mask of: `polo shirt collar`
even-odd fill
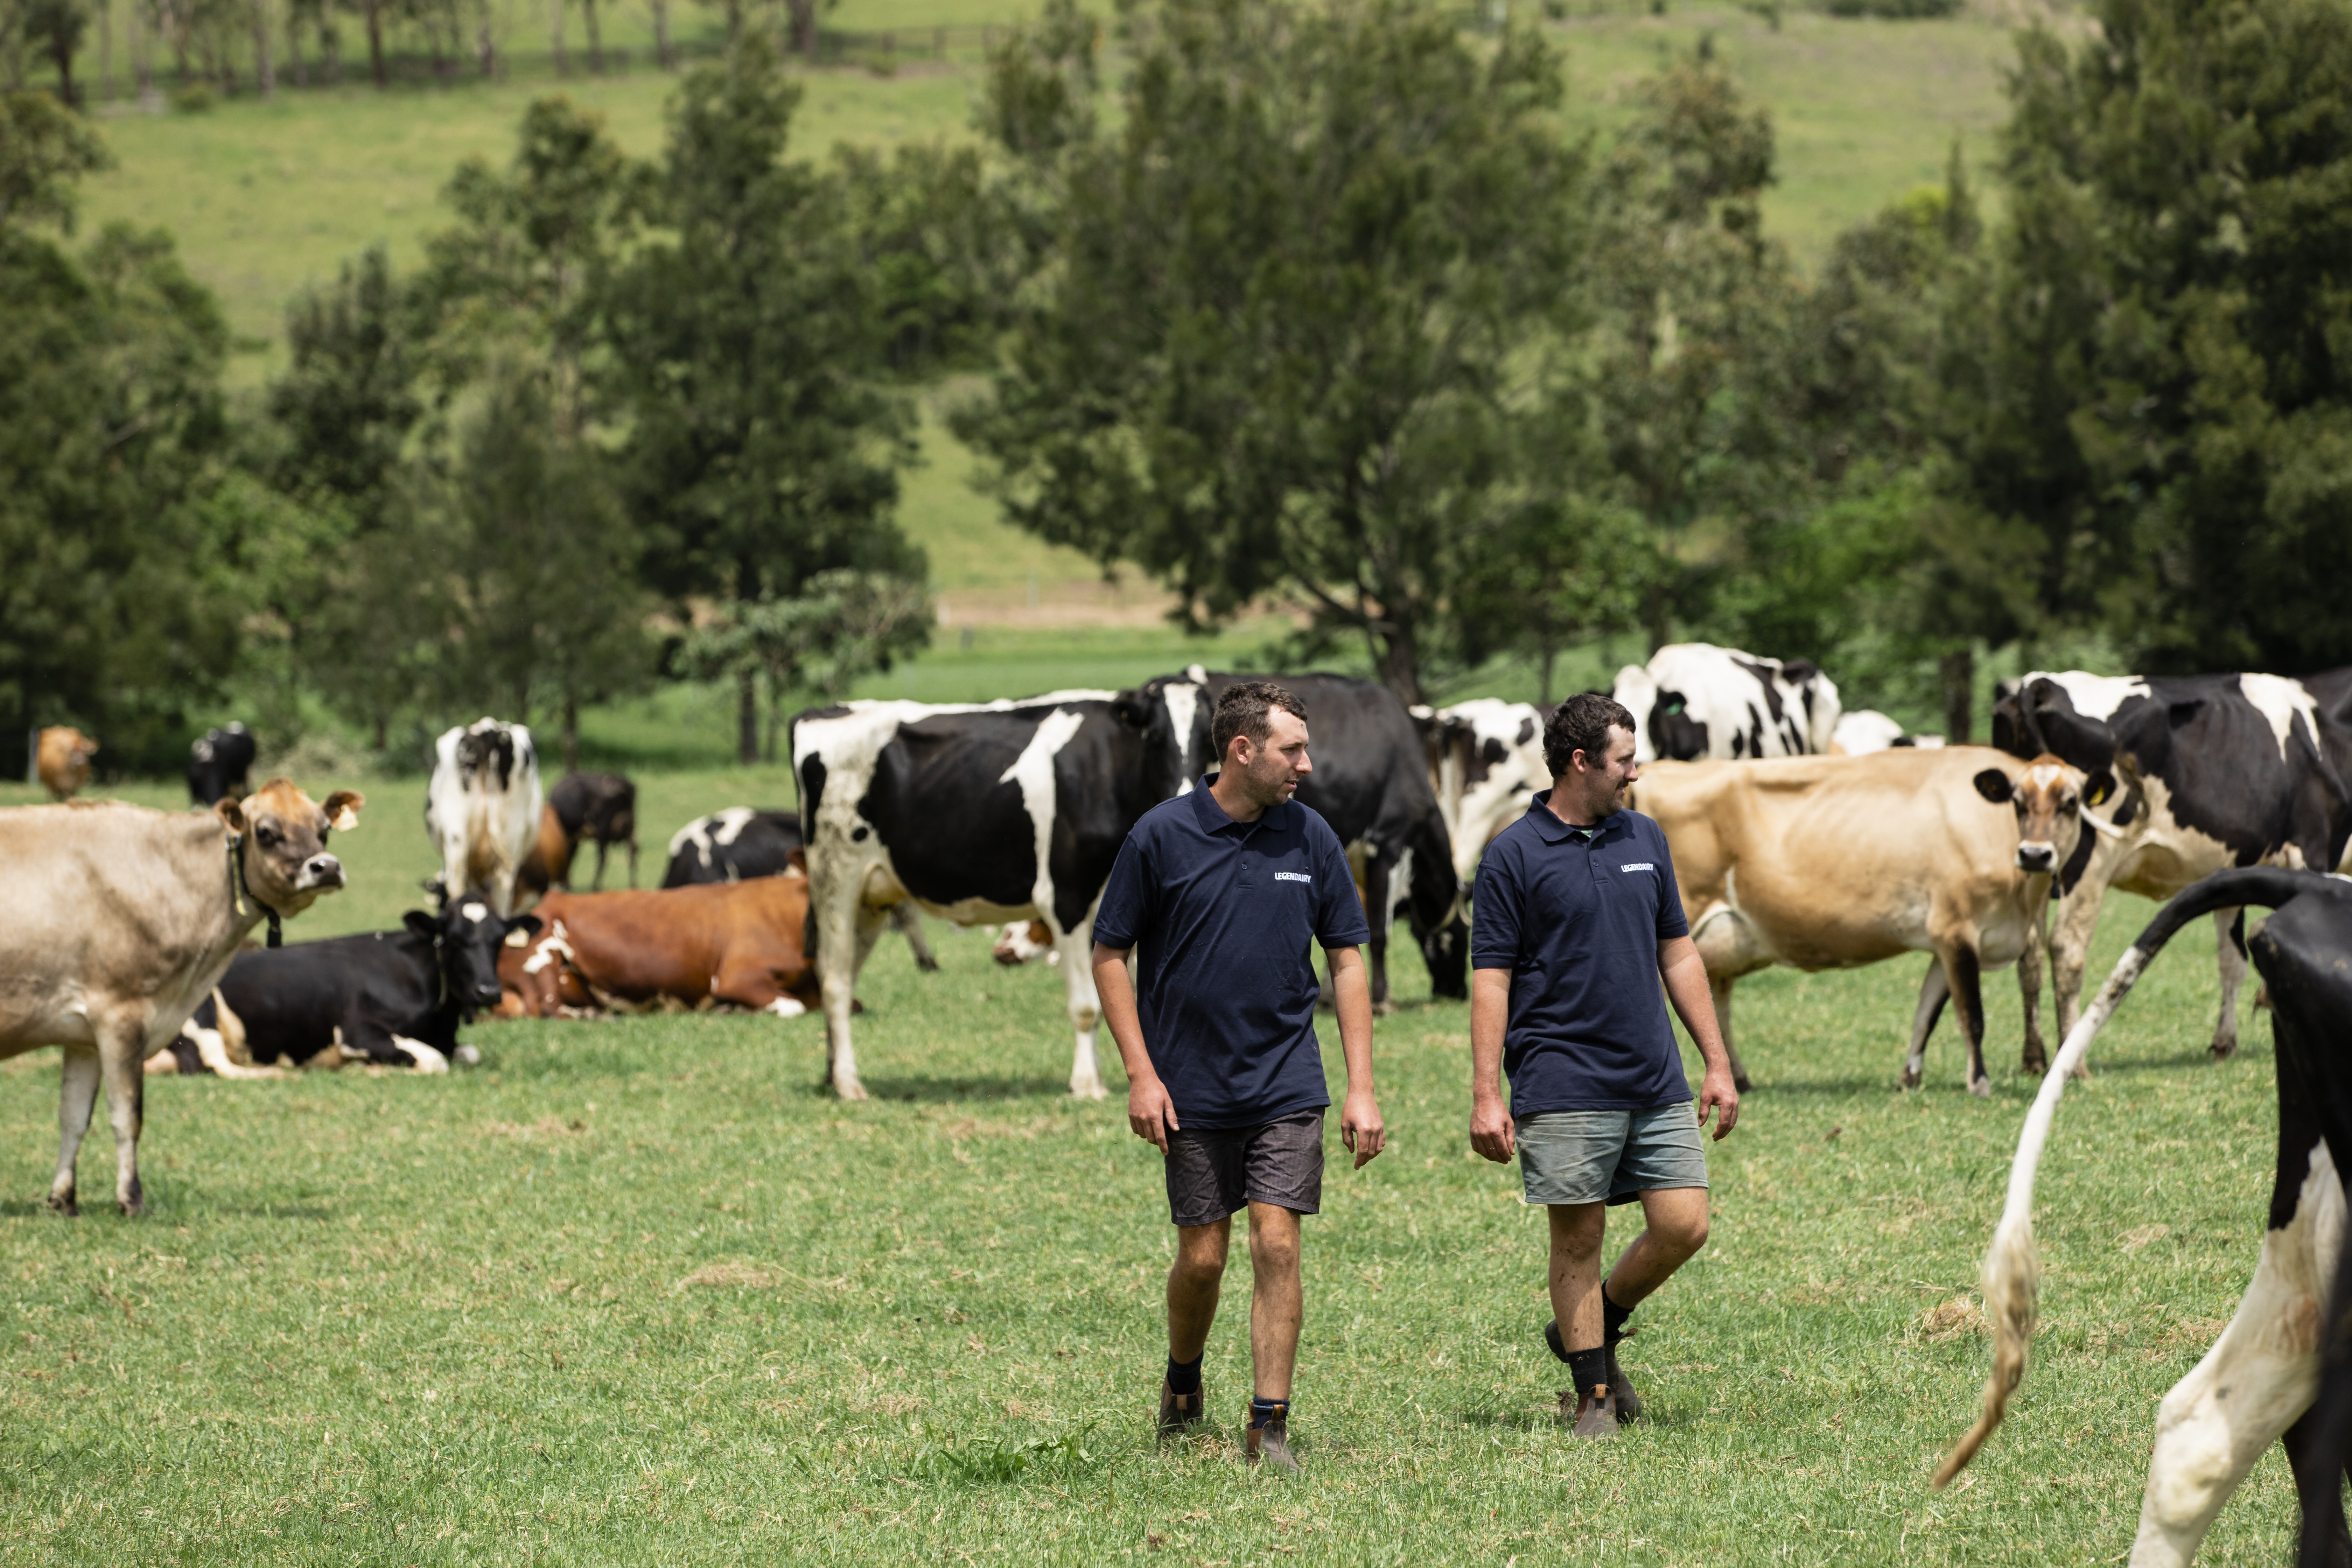
[[[1561,844],[1573,837],[1597,842],[1610,836],[1620,825],[1620,819],[1625,815],[1622,810],[1603,818],[1601,823],[1589,828],[1571,826],[1549,809],[1549,802],[1553,791],[1546,790],[1535,794],[1527,816],[1534,819],[1538,835],[1549,844]]]
[[[1269,808],[1254,822],[1241,823],[1228,816],[1210,792],[1213,775],[1203,774],[1190,793],[1196,822],[1204,834],[1214,835],[1226,829],[1239,827],[1248,832],[1266,827],[1279,833],[1287,827],[1293,804],[1287,801]]]

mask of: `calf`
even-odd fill
[[[1978,1096],[1991,1092],[1982,1057],[1981,971],[2017,961],[2042,914],[2053,871],[2073,850],[2084,824],[2084,800],[2103,798],[2109,781],[2085,777],[2052,756],[2026,763],[1984,748],[1896,749],[1856,758],[1792,758],[1740,763],[1652,763],[1632,788],[1632,802],[1665,830],[1693,937],[1702,956],[1738,1086],[1749,1082],[1732,1041],[1729,994],[1738,977],[1779,963],[1808,971],[1859,966],[1918,950],[1933,954],[1918,997],[1903,1077],[1906,1088],[1921,1082],[1926,1043],[1948,1001],[1957,1001],[1968,1045],[1968,1087]]]
[[[446,906],[437,916],[411,910],[400,931],[341,937],[271,951],[241,952],[167,1047],[148,1059],[148,1073],[214,1073],[233,1078],[268,1075],[276,1063],[333,1067],[352,1059],[446,1073],[452,1063],[478,1061],[478,1053],[456,1038],[460,1025],[500,1001],[498,959],[509,932],[534,933],[541,922],[530,914],[503,921],[477,898]]]
[[[737,806],[693,819],[672,837],[663,887],[670,888],[778,875],[805,875],[803,837],[798,814]],[[906,938],[919,970],[929,973],[939,970],[939,961],[928,943],[919,910],[912,902],[891,905],[889,921]]]
[[[192,744],[186,780],[192,801],[208,807],[229,795],[243,795],[248,788],[248,774],[257,756],[257,742],[243,723],[233,721],[225,727],[214,729]]]
[[[1662,646],[1645,667],[1626,666],[1618,674],[1612,696],[1635,716],[1637,760],[1734,760],[1826,753],[1832,747],[1842,710],[1836,686],[1809,659],[1778,660],[1703,643]]]
[[[541,924],[534,939],[503,948],[497,963],[505,1016],[552,1017],[621,1003],[642,1005],[670,997],[692,1005],[718,1001],[792,1018],[819,1004],[818,983],[803,944],[809,911],[809,881],[797,875],[662,889],[578,894],[552,892],[534,910]]]
[[[479,888],[494,912],[503,918],[512,913],[519,878],[537,837],[542,808],[541,788],[530,730],[485,717],[470,727],[453,728],[437,738],[436,768],[428,785],[425,825],[443,859],[442,888],[453,902]]]
[[[60,802],[71,799],[86,787],[91,775],[90,757],[100,749],[98,742],[70,726],[51,726],[39,731],[36,751],[36,772],[53,801]]]
[[[1935,1484],[1948,1484],[1997,1427],[2023,1374],[2035,1322],[2040,1262],[2031,1232],[2034,1179],[2066,1081],[2099,1032],[2172,935],[2200,916],[2252,904],[2274,910],[2250,945],[2272,998],[2277,1068],[2278,1137],[2267,1226],[2253,1275],[2234,1317],[2205,1356],[2161,1401],[2132,1563],[2171,1566],[2189,1563],[2227,1499],[2273,1441],[2282,1437],[2306,1516],[2306,1563],[2352,1561],[2342,1521],[2343,1421],[2352,1387],[2345,1361],[2342,1150],[2352,1151],[2352,1063],[2344,1047],[2352,1032],[2352,980],[2344,961],[2352,949],[2352,888],[2337,878],[2263,867],[2219,872],[2174,898],[2135,942],[2063,1045],[2021,1130],[2003,1212],[1983,1267],[1983,1297],[1997,1339],[1980,1416],[1940,1467]],[[2322,1338],[2335,1342],[2326,1399],[2307,1417],[2322,1390]],[[2331,1279],[2339,1289],[2332,1310],[2326,1298]]]
[[[362,795],[338,790],[320,806],[286,779],[277,779],[241,801],[224,800],[212,811],[169,815],[118,804],[0,810],[0,864],[9,868],[9,894],[0,904],[0,1059],[53,1044],[63,1047],[59,1159],[47,1203],[59,1213],[78,1213],[75,1162],[103,1078],[117,1146],[116,1199],[125,1214],[144,1207],[135,1156],[142,1122],[143,1061],[177,1034],[183,1022],[220,980],[247,933],[268,919],[274,942],[278,923],[344,883],[341,865],[326,848],[331,831],[356,826]]]

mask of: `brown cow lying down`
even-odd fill
[[[621,1004],[643,1005],[671,997],[695,1006],[715,1001],[791,1017],[819,1005],[817,977],[803,949],[809,887],[805,878],[785,876],[661,889],[584,893],[551,892],[534,910],[542,923],[538,934],[499,953],[500,1016],[554,1017]]]

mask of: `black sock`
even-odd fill
[[[1604,1335],[1604,1346],[1612,1347],[1625,1336],[1624,1324],[1633,1309],[1620,1307],[1610,1297],[1604,1285],[1601,1289],[1601,1297]]]
[[[1178,1396],[1197,1394],[1202,1386],[1202,1369],[1204,1357],[1197,1357],[1190,1363],[1180,1363],[1171,1356],[1169,1360],[1166,1376],[1170,1390]]]
[[[1569,1357],[1573,1380],[1580,1396],[1590,1394],[1594,1388],[1604,1386],[1608,1381],[1605,1348],[1596,1347],[1591,1349],[1571,1351]]]
[[[1290,1404],[1288,1399],[1270,1399],[1255,1395],[1251,1402],[1248,1426],[1254,1430],[1278,1422],[1286,1424]]]

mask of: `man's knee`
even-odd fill
[[[1549,1205],[1549,1215],[1552,1250],[1569,1259],[1597,1257],[1605,1238],[1606,1213],[1602,1204]]]
[[[1228,1232],[1223,1224],[1180,1228],[1174,1268],[1177,1273],[1190,1279],[1213,1280],[1221,1277],[1225,1267],[1228,1248]]]
[[[1253,1268],[1261,1273],[1279,1272],[1297,1269],[1300,1254],[1299,1227],[1295,1215],[1286,1219],[1254,1219],[1250,1230],[1249,1241]]]
[[[1686,1260],[1704,1247],[1709,1236],[1709,1215],[1705,1188],[1682,1189],[1689,1196],[1684,1201],[1659,1205],[1659,1212],[1647,1216],[1647,1229],[1654,1242],[1671,1254]]]

